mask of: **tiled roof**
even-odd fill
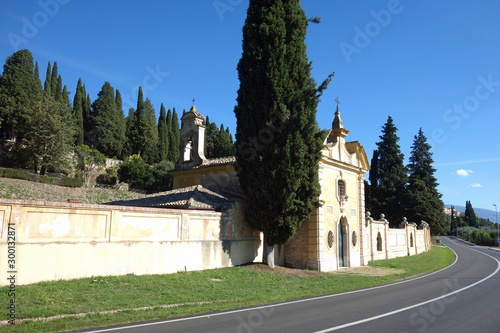
[[[233,200],[222,195],[207,189],[200,185],[188,187],[160,193],[150,197],[138,199],[119,201],[107,203],[109,205],[131,206],[144,207],[168,208],[191,209],[223,210],[229,206]]]

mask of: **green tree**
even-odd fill
[[[46,77],[44,83],[44,93],[47,94],[51,94],[51,64],[49,60],[46,73]]]
[[[120,181],[129,183],[131,187],[142,188],[148,188],[154,183],[154,179],[153,168],[143,161],[141,157],[137,155],[134,155],[130,158],[125,158],[124,162],[120,166],[118,170],[118,174]]]
[[[126,122],[126,129],[125,134],[126,140],[123,151],[123,155],[124,157],[129,156],[132,154],[133,148],[132,146],[133,142],[133,138],[132,133],[133,127],[135,120],[135,110],[132,108],[130,108],[128,114],[128,115],[125,120]]]
[[[377,198],[376,191],[378,184],[378,151],[376,148],[373,152],[372,158],[370,166],[369,177],[370,185],[365,187],[365,197],[366,211],[372,212],[373,207],[378,207],[378,203]]]
[[[20,141],[23,135],[27,130],[26,123],[35,109],[39,107],[42,96],[41,86],[34,75],[34,66],[32,53],[25,49],[16,52],[7,58],[3,68],[3,73],[0,80],[0,105],[1,133],[3,138],[9,140],[14,146],[9,148],[16,149],[16,143]]]
[[[175,109],[174,107],[173,110],[172,119],[170,125],[170,129],[169,142],[171,142],[171,144],[169,152],[169,156],[168,160],[174,162],[176,162],[179,158],[180,133],[179,123],[179,119]],[[167,121],[168,119],[168,114],[167,116]]]
[[[407,209],[406,213],[409,220],[417,223],[423,220],[430,224],[431,232],[434,235],[444,234],[447,227],[443,209],[444,205],[441,199],[441,195],[437,189],[438,183],[434,174],[436,170],[433,166],[431,147],[428,142],[421,128],[414,138],[414,140],[408,166],[409,174],[407,189],[407,195],[408,201],[406,205]]]
[[[107,156],[111,157],[116,156],[121,156],[124,140],[125,142],[125,121],[123,116],[123,112],[118,111],[116,107],[114,89],[108,82],[105,82],[100,91],[97,98],[92,105],[91,121],[92,125],[90,132],[91,141],[94,147]]]
[[[464,217],[469,226],[473,227],[477,227],[478,225],[478,219],[475,213],[470,201],[466,201],[465,212],[465,217]]]
[[[136,154],[140,157],[145,148],[151,144],[152,144],[152,138],[147,136],[150,131],[148,119],[145,113],[145,106],[143,94],[142,87],[139,87],[138,93],[137,106],[134,116],[134,121],[131,128],[131,141],[132,153]]]
[[[58,83],[58,67],[57,62],[54,62],[51,73],[51,93],[55,100],[56,99],[57,101]]]
[[[321,157],[322,144],[325,134],[319,130],[316,121],[316,110],[322,90],[326,87],[331,76],[317,89],[311,74],[311,65],[307,57],[305,41],[308,22],[299,0],[276,1],[250,0],[246,21],[243,30],[243,54],[237,66],[240,84],[235,111],[237,121],[236,144],[237,171],[242,189],[246,195],[246,220],[253,228],[263,231],[266,245],[264,257],[272,267],[272,256],[268,256],[274,244],[283,244],[293,237],[297,229],[319,203],[320,186],[318,179],[318,163]]]
[[[372,200],[373,217],[378,218],[379,215],[383,213],[389,221],[391,226],[398,226],[406,215],[405,203],[407,202],[406,185],[408,177],[407,172],[407,168],[403,165],[404,156],[401,152],[398,144],[399,138],[397,135],[397,129],[393,122],[393,118],[389,116],[387,122],[382,128],[382,134],[380,137],[381,141],[377,143],[378,157],[378,169],[377,184],[375,192],[371,194],[376,196],[376,201]]]
[[[78,146],[83,145],[84,141],[84,135],[83,114],[83,110],[85,103],[85,92],[84,92],[81,78],[79,78],[76,89],[75,95],[73,101],[73,115],[75,126],[75,145]]]
[[[151,165],[159,162],[158,143],[158,130],[156,116],[156,112],[150,100],[147,98],[144,103],[144,114],[147,122],[146,133],[147,140],[146,144],[143,149],[143,158],[145,162]]]
[[[160,161],[164,161],[167,159],[168,145],[168,131],[166,115],[166,111],[164,106],[162,102],[160,110],[160,115],[158,119],[158,145],[159,155]]]
[[[67,158],[70,152],[73,141],[73,134],[70,115],[66,107],[62,103],[55,101],[51,95],[45,95],[39,103],[38,107],[31,113],[27,120],[26,129],[22,142],[21,149],[25,152],[25,156],[30,156],[33,161],[33,167],[36,172],[40,166],[40,174],[44,175],[47,169],[50,167],[57,169],[67,166]]]
[[[92,174],[96,174],[98,170],[103,169],[106,165],[106,156],[101,153],[96,149],[91,149],[86,145],[80,145],[75,148],[75,153],[77,168],[79,170],[83,173],[84,180],[87,185],[89,185]]]

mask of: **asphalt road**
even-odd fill
[[[151,333],[156,332],[243,332],[247,333],[262,332],[413,332],[467,332],[496,333],[500,332],[500,253],[484,247],[472,246],[452,238],[441,238],[441,242],[456,252],[457,259],[453,265],[434,273],[410,280],[374,288],[259,307],[180,318],[134,324],[125,326],[88,330],[83,332]]]

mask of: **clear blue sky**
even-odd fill
[[[340,107],[344,124],[350,131],[349,140],[360,140],[370,158],[389,114],[398,128],[401,149],[407,160],[414,135],[421,126],[433,147],[436,172],[444,203],[464,205],[466,200],[471,200],[473,207],[493,209],[492,203],[500,204],[500,130],[500,2],[493,0],[432,1],[428,0],[320,1],[309,0],[301,3],[308,16],[321,16],[323,24],[309,26],[307,41],[309,60],[313,62],[313,75],[319,84],[333,70],[336,74],[318,109],[317,119],[321,128],[329,128],[333,119],[336,96],[341,100]],[[238,85],[236,66],[241,54],[241,31],[246,15],[248,0],[134,1],[112,1],[43,0],[39,1],[4,1],[0,6],[0,54],[4,59],[18,49],[28,48],[38,62],[43,82],[48,61],[57,61],[59,71],[72,96],[80,76],[93,101],[106,80],[123,94],[125,113],[136,104],[137,88],[140,84],[158,112],[162,102],[168,108],[189,109],[194,97],[198,111],[235,132],[234,106]]]

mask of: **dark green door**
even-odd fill
[[[339,223],[338,232],[338,253],[339,267],[344,267],[344,235],[342,225],[342,223]]]

